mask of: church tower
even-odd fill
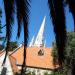
[[[43,47],[45,45],[44,42],[44,32],[45,26],[46,16],[45,16],[42,23],[39,31],[35,39],[33,38],[35,37],[33,37],[31,42],[30,43],[29,47],[33,46],[38,47]]]

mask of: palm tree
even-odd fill
[[[51,15],[54,28],[54,30],[56,38],[56,42],[58,50],[58,55],[59,65],[63,66],[62,65],[62,61],[63,63],[65,58],[64,54],[64,50],[66,42],[66,31],[65,20],[65,16],[64,9],[65,5],[64,7],[65,4],[69,6],[70,12],[72,13],[74,21],[74,33],[75,31],[75,0],[48,0],[49,7],[50,11],[50,15]],[[72,73],[70,74],[74,75],[75,73],[73,72],[75,72],[74,68],[75,70],[75,65],[71,66],[74,67],[72,69]],[[75,62],[74,61],[74,63],[75,63]]]
[[[28,33],[28,19],[29,15],[28,17],[29,13],[29,9],[28,8],[29,4],[29,0],[4,0],[4,6],[6,18],[6,37],[7,43],[6,42],[6,47],[5,51],[6,49],[6,53],[3,63],[4,66],[6,59],[8,53],[9,45],[11,37],[11,35],[12,29],[11,31],[13,24],[13,20],[14,22],[13,18],[15,11],[14,13],[15,6],[16,4],[16,6],[17,14],[16,12],[17,16],[18,26],[18,30],[17,35],[19,39],[22,25],[23,22],[24,32],[24,60],[21,73],[23,75],[22,72],[23,74],[23,68],[26,67],[25,58],[26,60],[26,49],[27,45]]]

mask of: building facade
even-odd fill
[[[49,48],[45,47],[44,38],[44,32],[45,26],[46,16],[45,16],[42,23],[38,33],[36,37],[33,36],[33,37],[29,45],[26,50],[26,67],[27,67],[26,71],[27,69],[26,73],[31,72],[31,73],[34,72],[35,74],[36,75],[44,75],[47,71],[49,75],[50,74],[52,73],[52,70],[57,69],[58,66],[59,68],[58,64],[55,66],[54,67],[52,53],[52,48]],[[14,75],[14,73],[19,72],[21,69],[23,62],[23,57],[24,49],[24,45],[22,44],[17,48],[13,51],[14,52],[8,53],[8,55],[6,61],[5,67],[7,68],[7,73],[6,71],[7,75]],[[5,51],[4,53],[1,57],[0,55],[0,61],[3,61],[5,55]],[[0,72],[1,74],[2,70],[1,68],[2,68],[1,64],[2,66],[2,62],[0,62]]]

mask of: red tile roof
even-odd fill
[[[52,69],[53,69],[57,68],[58,66],[57,64],[56,67],[53,65],[53,61],[52,52],[52,48],[42,48],[44,52],[44,55],[40,56],[39,54],[38,56],[38,53],[41,48],[35,47],[28,47],[26,51],[26,66],[39,68]],[[22,65],[23,61],[23,52],[24,46],[23,46],[19,48],[12,53],[11,52],[11,56],[15,58],[17,60],[17,64]]]
[[[14,73],[18,72],[18,68],[16,64],[16,59],[14,57],[10,56],[9,57],[12,69]]]

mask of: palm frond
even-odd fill
[[[64,60],[64,51],[66,39],[66,32],[65,19],[64,9],[63,0],[58,0],[60,1],[56,0],[48,0],[48,1],[50,12],[52,19],[54,29],[56,41],[57,46],[58,50],[58,55],[59,65],[61,65]]]
[[[16,0],[16,6],[17,6],[17,21],[18,21],[18,32],[17,32],[18,39],[20,37],[21,27],[22,27],[23,17],[25,17],[28,16],[28,11],[30,11],[28,10],[28,6],[29,6],[29,0],[27,1],[27,0]],[[25,3],[26,3],[26,4]],[[25,4],[25,5],[24,5]]]
[[[20,35],[22,25],[23,17],[23,13],[24,9],[23,8],[23,3],[22,5],[21,0],[16,0],[17,12],[17,18],[18,26],[18,30],[17,35],[19,39]]]
[[[24,6],[24,10],[25,8],[24,13],[23,19],[23,23],[24,27],[23,25],[24,29],[24,59],[23,64],[25,66],[24,70],[25,68],[25,73],[26,71],[26,51],[28,39],[28,27],[29,15],[28,17],[29,13],[29,8],[28,10],[29,2],[26,0],[25,1],[26,6],[25,4]],[[23,68],[23,67],[22,65],[22,70]],[[22,73],[22,72],[21,71],[21,73]]]
[[[74,33],[75,31],[75,0],[66,0],[66,2],[69,6],[70,12],[72,13],[74,21]]]
[[[24,34],[24,59],[22,67],[21,73],[22,75],[25,70],[26,72],[26,51],[27,43],[28,39],[27,41],[28,37],[28,25],[29,11],[29,7],[28,9],[29,5],[29,0],[16,0],[17,12],[17,16],[18,26],[18,30],[17,35],[19,39],[20,35],[22,24],[23,22]]]
[[[8,47],[11,36],[11,33],[13,20],[13,14],[14,6],[13,8],[14,4],[14,0],[4,0],[4,5],[6,18],[6,36],[7,40],[6,38],[7,42],[6,47],[5,51],[6,49],[6,53],[3,63],[4,65],[8,51],[9,45]]]
[[[2,17],[2,9],[0,7],[0,17]]]

